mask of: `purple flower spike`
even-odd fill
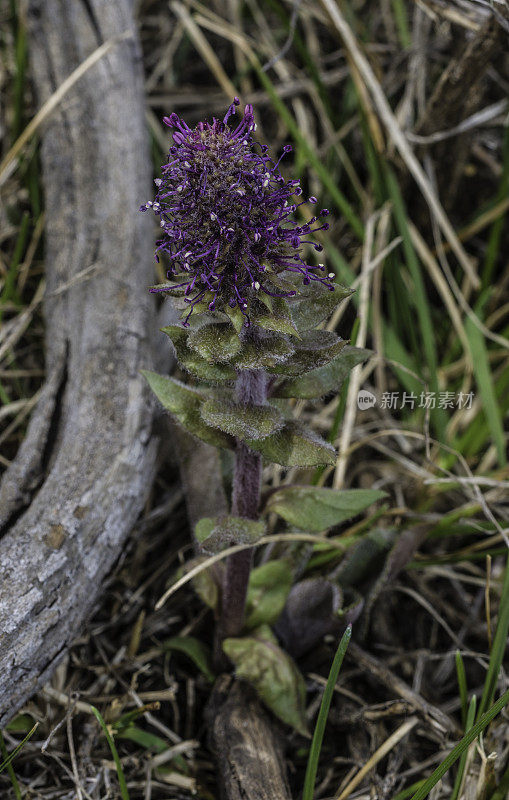
[[[292,197],[303,194],[298,180],[284,180],[279,169],[280,160],[293,148],[287,144],[279,161],[274,161],[268,154],[268,147],[252,140],[256,125],[252,106],[247,104],[239,124],[232,123],[240,101],[235,97],[222,120],[214,118],[212,122],[200,122],[193,130],[174,112],[162,120],[173,130],[173,142],[160,178],[156,179],[157,194],[154,201],[148,201],[140,210],[151,210],[160,218],[161,237],[156,243],[156,260],[163,252],[169,263],[167,277],[173,283],[167,288],[185,287],[186,302],[190,303],[190,314],[196,304],[205,300],[209,309],[220,311],[227,307],[238,306],[247,320],[249,302],[261,292],[273,297],[293,297],[296,293],[289,283],[287,292],[281,289],[280,273],[300,275],[304,286],[315,280],[332,290],[330,280],[315,273],[316,267],[307,264],[300,255],[303,234],[328,227],[310,228],[317,218],[300,227],[291,218],[297,206]],[[317,203],[316,197],[310,197],[308,202]],[[320,215],[325,216],[329,213],[325,208]]]

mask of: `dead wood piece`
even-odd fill
[[[210,746],[217,758],[222,796],[223,800],[289,800],[291,796],[288,788],[282,743],[271,720],[262,707],[253,690],[247,685],[236,681],[230,676],[224,675],[217,680],[207,710]]]
[[[41,157],[46,198],[46,291],[45,300],[47,380],[17,458],[4,475],[0,488],[0,645],[0,724],[4,724],[20,706],[48,677],[94,606],[104,578],[118,557],[123,544],[145,501],[153,479],[156,443],[151,436],[151,414],[140,368],[152,366],[148,337],[153,312],[146,286],[151,282],[151,222],[136,210],[151,192],[140,51],[133,20],[131,0],[28,0],[27,14],[33,79],[40,104],[47,100],[70,73],[104,42],[118,36],[110,50],[67,93],[43,132]]]

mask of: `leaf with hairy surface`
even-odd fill
[[[302,334],[302,339],[296,346],[294,354],[281,364],[276,364],[269,370],[274,374],[293,376],[299,376],[310,371],[327,364],[339,354],[347,342],[339,338],[335,333],[323,330],[307,331]]]
[[[201,416],[207,424],[218,428],[222,431],[242,439],[262,439],[272,434],[281,428],[284,423],[284,419],[277,409],[269,405],[249,405],[236,403],[226,400],[212,399],[205,402],[201,408]]]
[[[194,330],[189,334],[187,342],[189,347],[198,352],[201,357],[210,362],[231,362],[241,350],[241,342],[237,333],[230,323],[213,322],[201,326]]]
[[[339,302],[353,293],[352,290],[339,284],[334,283],[334,291],[315,285],[310,285],[304,297],[300,294],[299,298],[291,302],[290,307],[292,318],[295,325],[299,331],[304,331],[316,328],[318,324],[329,317],[335,309]]]
[[[294,661],[279,646],[268,626],[262,626],[247,637],[226,639],[223,643],[223,649],[235,666],[237,677],[250,683],[266,706],[280,719],[303,735],[308,735],[305,712],[305,682]]]
[[[291,377],[280,382],[272,392],[272,397],[310,399],[320,397],[333,391],[337,391],[356,365],[363,362],[371,355],[371,351],[346,345],[334,359],[324,366],[312,370],[298,377]]]
[[[175,379],[142,369],[143,375],[149,384],[152,390],[162,404],[182,426],[192,434],[209,444],[220,447],[229,448],[234,447],[234,440],[225,433],[207,425],[200,415],[200,408],[206,397],[200,392],[190,388]]]
[[[383,491],[366,489],[338,490],[318,487],[294,486],[286,486],[275,491],[269,498],[264,510],[265,514],[275,512],[289,523],[301,529],[313,532],[319,532],[352,518],[364,510],[374,502],[387,496]]]
[[[284,560],[274,560],[253,569],[250,575],[247,598],[245,628],[252,629],[264,624],[271,625],[276,622],[284,607],[293,582],[293,572],[288,562]]]
[[[316,466],[326,464],[334,464],[336,460],[336,453],[333,447],[319,436],[296,421],[289,419],[281,430],[262,440],[245,440],[250,448],[259,452],[268,460],[284,466]]]
[[[195,536],[205,553],[215,554],[233,545],[242,544],[254,545],[265,534],[266,528],[264,521],[256,521],[241,517],[231,516],[223,516],[219,517],[203,518],[195,525]]]
[[[187,342],[188,331],[181,326],[175,325],[170,325],[161,329],[171,340],[179,364],[183,369],[199,379],[215,382],[227,382],[234,381],[236,377],[235,370],[226,364],[216,363],[211,363],[198,354],[198,352],[188,347]]]

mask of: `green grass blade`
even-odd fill
[[[468,710],[468,694],[465,669],[463,660],[460,651],[456,650],[455,659],[461,706],[462,718],[462,723],[465,728],[467,720]]]
[[[498,620],[491,651],[489,664],[478,712],[479,717],[487,710],[493,701],[497,683],[507,644],[509,629],[509,556],[508,556],[505,570],[500,602]]]
[[[350,624],[346,629],[341,640],[332,665],[324,692],[315,728],[309,755],[304,784],[302,800],[313,800],[314,789],[320,753],[327,719],[333,695],[334,689],[339,673],[351,636],[352,629]]]
[[[125,778],[119,755],[112,737],[104,720],[98,709],[91,705],[92,710],[102,729],[111,751],[116,768],[122,800],[129,800],[129,795]]]
[[[412,784],[412,785],[401,791],[392,798],[392,800],[406,800],[411,797],[412,794],[423,785],[424,781],[423,779]]]
[[[437,377],[437,368],[438,362],[436,349],[434,329],[428,297],[426,291],[419,260],[413,246],[407,222],[407,213],[398,183],[392,170],[386,166],[385,175],[389,194],[393,203],[395,220],[398,231],[403,240],[402,245],[405,256],[405,260],[412,278],[415,295],[415,305],[422,341],[422,345],[428,368],[428,378],[431,389],[439,397],[439,389]],[[432,410],[432,416],[441,439],[444,440],[445,434],[445,415],[443,409],[437,409]],[[418,358],[418,352],[414,352],[414,357]]]
[[[489,711],[484,714],[475,725],[471,728],[426,781],[422,785],[412,797],[411,800],[424,800],[437,783],[468,748],[473,741],[478,737],[495,717],[509,702],[509,690],[507,690],[492,707]]]
[[[21,791],[8,754],[6,748],[2,733],[0,732],[0,752],[4,761],[4,763],[7,762],[7,769],[12,786],[15,794],[16,800],[22,800]]]
[[[504,467],[507,462],[503,424],[493,382],[491,370],[489,365],[487,349],[483,335],[468,317],[465,321],[465,329],[469,340],[473,361],[473,368],[476,381],[481,397],[488,425],[496,448],[499,465]]]
[[[468,747],[461,755],[452,794],[450,800],[457,800],[460,790],[466,765],[468,754]],[[476,705],[476,696],[473,695],[468,709],[465,727],[465,734],[469,731],[474,723],[475,719]]]
[[[37,722],[29,732],[24,738],[8,756],[0,764],[0,774],[6,768],[10,765],[13,760],[33,734],[40,724]]]
[[[400,41],[402,47],[406,49],[410,47],[412,43],[411,35],[410,33],[406,9],[403,0],[392,0],[392,7]]]
[[[327,169],[301,132],[295,120],[277,93],[267,73],[262,70],[261,65],[253,60],[253,66],[261,83],[264,87],[278,115],[284,122],[298,145],[317,174],[338,208],[351,225],[352,229],[361,241],[364,235],[364,229],[361,221],[344,195],[337,186]]]

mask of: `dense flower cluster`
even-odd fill
[[[299,204],[293,198],[303,194],[298,180],[284,180],[279,169],[280,160],[293,148],[287,145],[277,163],[268,155],[268,147],[254,142],[252,134],[256,129],[252,105],[246,105],[243,117],[236,128],[227,123],[235,113],[239,100],[235,98],[222,121],[200,122],[193,130],[174,113],[164,119],[165,124],[174,129],[172,146],[162,170],[162,177],[155,181],[158,191],[155,199],[142,206],[141,211],[151,209],[159,217],[163,236],[156,242],[156,260],[162,252],[169,261],[168,287],[152,287],[153,292],[181,288],[190,307],[190,314],[197,303],[206,301],[210,310],[239,306],[249,325],[248,309],[251,299],[261,292],[274,297],[290,297],[296,294],[294,283],[280,273],[298,273],[305,285],[315,280],[333,290],[330,279],[334,277],[323,264],[312,267],[301,258],[301,245],[310,241],[304,237],[314,231],[329,228],[327,223],[312,227],[318,220],[318,215],[299,227],[291,218]],[[319,216],[328,216],[328,209],[323,209]],[[316,203],[316,198],[310,197],[307,202]],[[322,250],[321,245],[314,244],[315,250]]]

